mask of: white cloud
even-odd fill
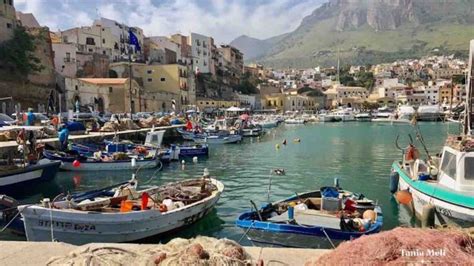
[[[210,0],[206,3],[187,0],[162,0],[158,1],[144,0],[117,0],[113,1],[73,0],[65,1],[51,0],[16,0],[16,5],[19,10],[33,13],[41,24],[48,26],[53,30],[73,27],[91,25],[93,18],[97,17],[96,8],[101,16],[131,25],[141,27],[147,36],[158,35],[168,35],[178,32],[185,34],[196,32],[214,37],[218,43],[228,42],[242,34],[248,35],[259,38],[267,38],[293,30],[298,26],[303,17],[311,13],[323,0],[279,0],[247,2],[243,0]]]

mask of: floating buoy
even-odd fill
[[[376,216],[377,216],[375,211],[371,210],[368,210],[364,211],[363,215],[363,219],[369,219],[373,222],[375,222],[376,218]]]
[[[285,145],[287,144],[287,140],[285,138],[284,141],[283,140],[282,144]]]
[[[406,190],[402,190],[395,193],[395,197],[400,204],[402,204],[407,205],[411,203],[413,199],[411,193]]]
[[[390,191],[392,194],[396,192],[398,190],[399,178],[399,173],[395,171],[391,173],[390,178],[390,182],[389,187],[390,185]]]
[[[194,164],[195,163],[198,163],[198,157],[196,156],[194,156],[192,160]]]
[[[74,168],[75,167],[76,168],[80,166],[80,164],[81,164],[79,160],[74,160],[72,164]]]
[[[285,175],[285,170],[283,169],[274,169],[274,173],[277,175]]]
[[[182,164],[184,165],[185,164],[185,160],[182,160],[181,163]]]
[[[276,144],[275,147],[277,150],[280,148],[280,144]]]
[[[136,158],[132,158],[131,161],[131,165],[133,169],[136,165]]]
[[[295,138],[293,141],[296,143],[300,143],[302,141],[298,138]]]

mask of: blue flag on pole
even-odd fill
[[[141,51],[141,49],[138,38],[137,37],[130,29],[129,32],[129,43],[130,45],[134,45],[136,50],[137,51]]]

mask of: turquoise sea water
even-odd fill
[[[141,185],[157,185],[168,182],[202,175],[204,168],[208,168],[212,176],[215,176],[225,184],[225,190],[215,210],[209,215],[195,224],[167,237],[164,241],[174,236],[188,237],[202,235],[240,240],[243,234],[242,230],[233,225],[238,214],[251,208],[249,200],[253,200],[259,205],[266,202],[269,179],[271,170],[277,168],[285,168],[286,176],[272,176],[271,201],[288,197],[294,193],[317,189],[323,186],[333,184],[334,177],[338,177],[341,186],[348,190],[362,193],[368,197],[380,201],[384,214],[384,229],[389,229],[401,224],[411,224],[410,217],[397,207],[391,196],[388,186],[388,180],[392,162],[402,156],[395,146],[396,135],[400,135],[400,144],[406,145],[408,141],[408,134],[415,135],[411,125],[386,125],[371,123],[336,123],[301,125],[283,125],[270,131],[263,137],[246,140],[240,144],[210,146],[210,159],[202,160],[195,164],[188,162],[183,166],[179,163],[173,163],[164,166],[163,171],[157,173],[153,170],[143,170],[138,174]],[[36,194],[23,198],[20,202],[29,203],[37,202],[44,197],[53,197],[61,192],[96,189],[127,180],[131,177],[131,172],[60,172],[55,180],[32,189]],[[458,126],[454,124],[438,123],[423,123],[419,125],[429,151],[434,154],[439,152],[448,133],[458,133]],[[20,238],[0,234],[0,239],[22,239]],[[302,139],[299,144],[292,141],[296,138]],[[288,145],[280,144],[285,138]],[[249,244],[245,238],[241,244]],[[424,150],[418,144],[421,154]],[[279,150],[274,146],[280,143]]]

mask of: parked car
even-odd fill
[[[0,126],[5,126],[12,125],[16,124],[16,120],[15,120],[9,116],[5,114],[1,113],[0,114]]]

